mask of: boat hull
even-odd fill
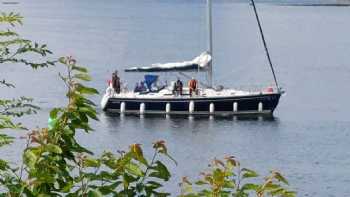
[[[216,97],[211,98],[207,97],[169,98],[165,99],[161,98],[146,98],[122,98],[114,97],[106,98],[102,107],[104,111],[129,114],[190,114],[207,115],[205,114],[224,115],[249,114],[272,114],[278,104],[281,94],[279,93],[268,94],[264,94],[244,96]]]

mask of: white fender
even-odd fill
[[[215,107],[214,103],[210,103],[209,110],[209,111],[212,115],[215,111]]]
[[[125,102],[121,102],[120,107],[120,113],[125,113],[126,109],[125,108]]]
[[[233,112],[237,112],[238,110],[238,104],[239,103],[235,102],[233,104]]]
[[[168,115],[171,111],[171,104],[170,103],[166,103],[166,112]]]
[[[194,101],[190,101],[189,106],[189,112],[191,115],[194,111]]]
[[[140,107],[139,111],[140,109],[140,113],[142,116],[145,112],[145,104],[143,103],[140,104]]]
[[[261,112],[263,111],[263,103],[261,102],[259,102],[258,107],[258,111]]]

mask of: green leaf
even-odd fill
[[[57,120],[50,117],[48,120],[48,129],[51,130],[54,128],[57,122]]]
[[[73,65],[72,68],[72,70],[75,70],[80,72],[87,73],[88,71],[86,68],[77,66],[75,65]]]
[[[104,185],[99,187],[99,191],[104,195],[107,195],[114,192],[114,189],[115,191],[117,187],[123,183],[120,181],[116,181],[115,183],[107,185]]]
[[[153,177],[159,178],[165,181],[168,181],[171,176],[170,173],[167,168],[162,162],[158,161],[156,161],[155,166],[152,166],[151,169],[155,170],[148,176]]]
[[[286,191],[280,196],[285,197],[295,197],[296,196],[296,192],[292,191]]]
[[[104,195],[100,194],[102,193],[97,190],[90,190],[88,193],[88,197],[101,197]]]
[[[286,191],[282,188],[278,188],[269,192],[272,196],[279,196],[285,192]]]
[[[157,182],[153,181],[148,181],[146,187],[147,187],[153,190],[157,189],[163,186],[163,185]]]
[[[73,188],[74,184],[74,182],[72,181],[66,181],[64,182],[65,184],[61,190],[61,192],[67,193]]]
[[[96,89],[92,88],[86,87],[80,84],[81,85],[78,85],[77,91],[81,93],[82,94],[86,94],[91,95],[98,94],[98,91]]]
[[[100,165],[101,165],[99,160],[89,157],[88,157],[84,159],[84,166],[87,167],[100,167]]]
[[[4,134],[0,134],[0,147],[7,145],[12,143],[14,138],[10,136]],[[5,127],[3,128],[7,128],[5,125],[1,125],[2,122],[0,120],[0,129],[4,127],[3,126]]]
[[[50,113],[50,118],[52,119],[56,119],[57,117],[58,112],[62,110],[59,108],[55,108],[51,110]]]
[[[275,190],[276,189],[281,188],[281,185],[270,183],[271,184],[266,184],[264,188],[263,189],[267,191]]]
[[[0,158],[0,171],[3,171],[8,169],[9,167],[7,161],[1,160]]]
[[[59,146],[52,144],[48,144],[44,146],[44,148],[46,151],[58,154],[62,154],[62,150]]]
[[[148,162],[147,161],[144,157],[142,149],[140,144],[134,144],[130,145],[130,151],[129,153],[131,157],[147,166],[148,166]]]
[[[260,186],[255,184],[248,183],[248,184],[243,185],[241,189],[243,191],[249,190],[256,191],[258,190]]]
[[[8,81],[3,80],[1,82],[0,80],[0,85],[3,85],[10,88],[14,88],[16,87],[12,84],[7,82]]]
[[[7,14],[2,12],[0,16],[0,24],[2,23],[6,23],[12,25],[10,26],[15,26],[15,24],[22,24],[22,22],[23,16],[22,18],[19,14],[15,14],[11,12],[12,13]]]
[[[78,112],[81,121],[85,123],[88,123],[89,120],[86,114],[84,113],[79,112],[79,114]]]
[[[214,182],[219,183],[223,183],[225,178],[225,173],[220,169],[218,168],[213,171],[213,176]]]
[[[242,169],[243,175],[242,177],[243,179],[248,178],[254,178],[259,176],[255,171],[245,168]]]
[[[125,167],[127,171],[127,172],[131,174],[139,177],[143,177],[144,175],[144,174],[140,167],[134,163],[131,162],[127,164],[126,163]]]
[[[282,176],[282,174],[276,171],[274,171],[273,174],[274,176],[277,180],[282,182],[286,184],[287,185],[289,185],[288,181]]]
[[[62,64],[66,64],[66,58],[65,57],[61,57],[57,60]]]
[[[19,35],[15,32],[8,30],[6,31],[0,31],[0,36],[4,36],[8,37],[13,36],[17,36]]]
[[[235,188],[236,185],[235,184],[232,180],[226,181],[228,180],[225,180],[223,186],[223,188],[228,188],[232,189]]]
[[[24,162],[26,163],[29,168],[34,168],[35,166],[36,160],[37,162],[37,157],[35,153],[31,152],[33,151],[29,149],[25,151],[23,157]]]
[[[126,186],[126,189],[129,185],[129,184],[137,181],[139,177],[136,178],[126,173],[124,173],[123,176],[123,184],[125,188]]]
[[[73,77],[77,79],[79,79],[85,81],[91,81],[91,76],[85,73],[77,73],[79,74],[75,74]]]
[[[79,111],[80,111],[84,113],[91,118],[95,120],[98,120],[98,118],[97,118],[95,109],[94,109],[90,107],[79,107]]]
[[[200,181],[196,181],[195,184],[198,185],[207,185],[208,183],[202,180],[198,180]]]

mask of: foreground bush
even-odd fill
[[[200,191],[195,191],[193,187],[194,184],[189,181],[185,176],[183,179],[181,184],[180,182],[181,190],[181,197],[189,197],[210,196],[214,197],[225,196],[245,197],[252,195],[260,197],[267,196],[279,196],[290,197],[295,196],[295,192],[287,190],[285,187],[289,184],[285,178],[278,171],[272,171],[270,175],[264,178],[263,184],[258,184],[257,181],[253,182],[250,179],[256,179],[260,176],[255,171],[246,168],[242,168],[239,161],[235,157],[232,156],[226,157],[222,160],[214,159],[209,166],[211,168],[206,172],[201,173],[201,179],[200,179],[194,183]]]
[[[26,147],[23,153],[23,163],[18,166],[11,166],[5,158],[0,159],[0,196],[84,196],[170,196],[164,189],[163,184],[170,180],[171,174],[162,161],[165,157],[177,164],[175,160],[169,155],[164,141],[158,141],[153,144],[154,153],[151,159],[145,158],[140,144],[131,144],[128,151],[120,151],[116,153],[106,152],[96,158],[92,152],[78,143],[76,139],[76,132],[83,132],[90,133],[93,129],[89,126],[92,120],[98,121],[95,104],[87,97],[98,94],[96,89],[86,86],[84,82],[92,80],[86,68],[78,65],[72,57],[66,57],[60,58],[56,61],[45,61],[45,56],[51,53],[46,47],[21,38],[16,32],[10,30],[11,26],[21,23],[21,16],[14,14],[1,14],[0,19],[0,24],[9,28],[5,30],[0,30],[0,64],[24,64],[34,68],[47,67],[55,64],[66,67],[67,73],[58,74],[67,88],[67,106],[51,110],[48,128],[38,128],[30,130],[21,124],[13,122],[13,118],[34,113],[40,108],[31,104],[32,99],[24,97],[10,100],[0,99],[0,131],[7,131],[15,129],[26,130]],[[284,188],[289,184],[279,172],[272,172],[260,185],[257,179],[258,175],[254,171],[240,167],[240,163],[233,157],[228,157],[223,160],[214,160],[208,172],[202,173],[202,178],[193,184],[186,178],[182,179],[180,196],[243,196],[254,195],[259,197],[266,196],[292,196],[296,194]],[[0,133],[0,147],[12,143],[13,138],[4,133]],[[34,63],[24,58],[29,55],[34,56],[43,61]],[[3,79],[0,84],[5,89],[15,86]]]

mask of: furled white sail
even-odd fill
[[[133,67],[126,69],[125,68],[125,72],[158,72],[187,71],[195,71],[197,70],[202,71],[206,71],[210,62],[212,58],[210,54],[207,52],[203,52],[202,54],[190,61],[179,62],[173,63],[167,63],[163,64],[157,63],[158,64],[153,64],[150,66]]]

